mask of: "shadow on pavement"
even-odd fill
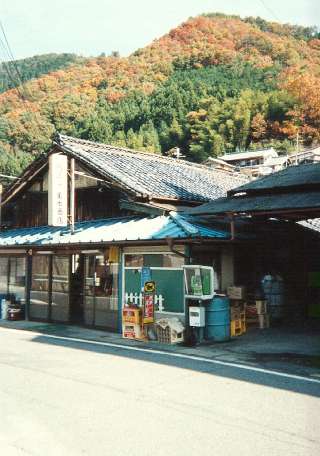
[[[159,347],[157,349],[134,345],[135,346],[118,345],[117,347],[105,344],[118,344],[112,340],[102,343],[98,341],[77,341],[70,339],[48,334],[36,335],[32,340],[34,342],[83,350],[90,352],[98,353],[126,358],[180,368],[236,380],[261,385],[272,388],[282,389],[296,393],[320,397],[320,371],[318,378],[294,378],[298,374],[282,373],[279,375],[274,371],[263,372],[258,370],[264,368],[243,364],[242,367],[233,362],[229,364],[223,361],[208,359],[209,360],[197,359],[197,355],[192,355],[194,359],[190,359],[187,354],[177,353],[170,351],[166,352],[163,348]],[[161,353],[155,353],[155,349],[161,351]],[[268,357],[267,352],[264,356]]]

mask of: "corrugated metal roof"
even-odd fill
[[[211,169],[205,166],[160,155],[132,150],[70,137],[60,134],[56,139],[56,143],[62,151],[70,155],[103,177],[116,183],[135,194],[164,199],[171,198],[183,201],[196,201],[205,202],[226,195],[227,191],[248,181],[247,177],[237,173],[231,173],[226,171]]]
[[[174,213],[169,216],[147,217],[130,217],[116,218],[79,222],[75,224],[75,231],[72,235],[69,228],[52,227],[48,226],[27,228],[22,228],[3,231],[0,234],[0,247],[13,246],[46,246],[74,244],[80,244],[145,240],[159,240],[168,238],[181,239],[194,237],[227,239],[230,236],[228,232],[218,229],[211,228],[203,224],[197,222],[197,219],[182,217]]]

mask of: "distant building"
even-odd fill
[[[237,169],[236,167],[230,164],[223,160],[211,157],[209,157],[205,162],[204,160],[203,165],[208,166],[206,167],[218,169],[231,172],[235,172]]]
[[[226,154],[218,158],[240,170],[253,177],[257,177],[266,174],[271,173],[273,169],[264,169],[267,165],[268,161],[279,158],[278,153],[272,148],[269,149]]]
[[[218,161],[225,164],[225,167],[220,169],[227,169],[227,166],[233,167],[234,171],[240,171],[251,177],[259,177],[279,171],[289,166],[311,163],[320,163],[320,146],[307,149],[306,150],[288,155],[279,155],[273,148],[262,150],[226,154],[222,156],[220,156]],[[204,164],[218,168],[219,166],[215,165],[214,159],[209,158]]]
[[[320,146],[318,146],[313,148],[307,149],[305,150],[292,155],[290,155],[290,160],[291,164],[299,164],[316,163],[320,162]]]

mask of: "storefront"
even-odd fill
[[[1,292],[13,302],[23,299],[26,304],[26,315],[29,320],[76,324],[116,331],[121,331],[122,307],[126,304],[141,304],[142,273],[148,272],[150,280],[156,282],[155,307],[155,318],[175,317],[185,324],[187,312],[184,291],[183,266],[191,261],[206,261],[208,265],[215,266],[216,271],[223,277],[231,277],[233,265],[227,232],[197,225],[197,238],[195,243],[190,234],[196,228],[188,221],[178,216],[161,216],[159,217],[131,217],[101,221],[89,221],[76,224],[74,233],[50,227],[8,230],[0,240],[6,247],[0,245],[0,276]],[[9,238],[11,246],[19,242],[22,250],[10,255]],[[169,242],[167,238],[168,233],[174,233],[176,237]],[[138,238],[142,234],[146,237],[145,242]],[[131,230],[134,223],[135,231]],[[205,251],[208,257],[204,258]]]
[[[42,253],[35,254],[32,258],[32,278],[31,282],[29,316],[30,319],[79,324],[116,330],[118,326],[118,276],[119,262],[110,260],[110,249],[106,248],[92,252],[67,255]]]
[[[204,261],[220,270],[219,287],[226,287],[232,276],[233,261],[229,246],[232,242],[229,224],[212,225],[209,221],[180,215],[186,208],[197,206],[224,195],[230,189],[247,181],[245,177],[158,155],[152,155],[60,135],[57,135],[48,154],[40,156],[25,169],[21,176],[8,187],[2,196],[2,222],[0,228],[0,292],[12,302],[25,300],[27,318],[34,320],[77,324],[117,331],[121,330],[122,307],[127,303],[140,302],[142,275],[147,271],[151,279],[156,283],[155,304],[156,317],[173,316],[185,322],[187,314],[183,281],[183,265],[193,260],[203,262],[198,256],[191,257],[192,251],[201,244],[204,250],[213,245],[220,251],[214,263],[210,256]]]

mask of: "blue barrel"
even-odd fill
[[[208,304],[206,307],[206,317],[205,338],[211,340],[222,342],[230,340],[230,301],[228,297],[224,296],[220,296],[216,295]]]

